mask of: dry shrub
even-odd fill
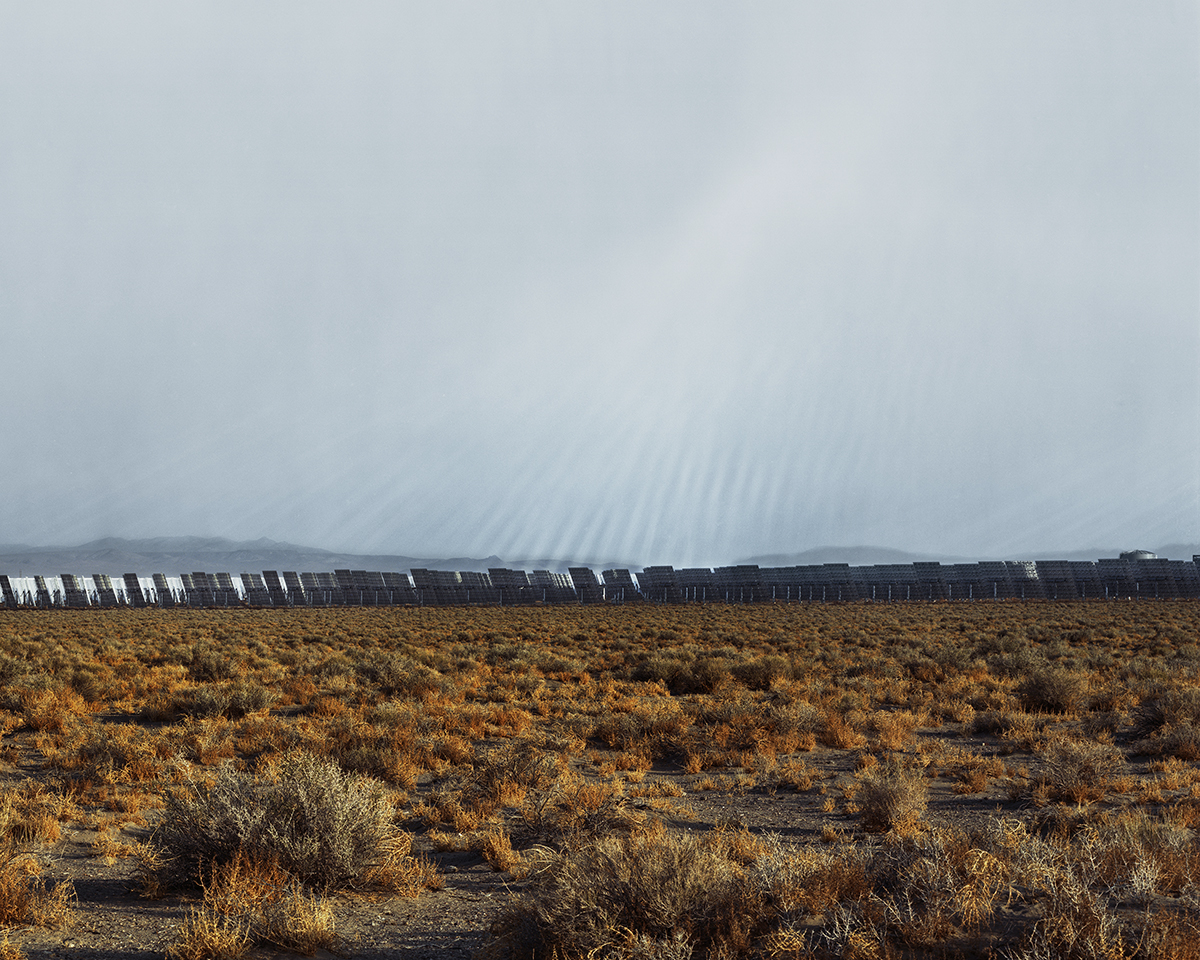
[[[520,818],[513,826],[521,845],[525,846],[532,842],[562,842],[569,846],[576,846],[610,834],[631,832],[645,825],[645,816],[631,804],[620,781],[595,781],[570,773],[562,776],[545,791],[534,794],[520,810]]]
[[[924,814],[927,806],[928,785],[920,771],[903,768],[895,762],[887,762],[869,772],[861,781],[861,788],[857,796],[863,829],[875,833],[893,831],[901,834],[910,833],[916,829]]]
[[[495,827],[484,833],[479,843],[479,852],[494,871],[508,873],[518,878],[525,875],[527,865],[525,859],[513,849],[510,835],[503,828]]]
[[[1044,915],[1036,926],[1036,935],[1047,947],[1051,956],[1075,957],[1120,958],[1132,956],[1134,945],[1128,941],[1126,932],[1118,916],[1111,910],[1103,892],[1092,888],[1078,872],[1068,869],[1044,871],[1041,884],[1044,900]]]
[[[59,794],[52,792],[39,782],[32,780],[26,780],[16,787],[3,790],[0,794],[0,840],[14,840],[18,842],[57,841],[61,836],[60,820],[78,812],[70,800]]]
[[[307,891],[274,860],[262,860],[240,853],[227,863],[215,866],[204,884],[204,898],[202,904],[190,912],[167,954],[173,960],[208,960],[213,957],[235,960],[259,944],[310,955],[320,948],[328,949],[337,945],[334,915],[327,904]]]
[[[26,691],[21,697],[21,704],[26,724],[35,731],[62,733],[68,725],[89,712],[88,704],[76,691],[68,687],[54,689],[37,689]]]
[[[1200,759],[1200,725],[1184,722],[1165,728],[1148,741],[1143,741],[1142,748],[1191,762]]]
[[[789,677],[791,673],[791,666],[788,660],[780,656],[771,655],[733,664],[730,672],[735,680],[752,690],[762,691],[770,689],[773,683],[777,680]]]
[[[901,750],[910,742],[917,725],[917,717],[910,711],[881,711],[874,714],[871,719],[871,727],[876,733],[876,739],[881,747],[891,750]]]
[[[935,829],[926,833],[898,839],[884,847],[874,868],[876,882],[887,895],[887,910],[894,935],[905,944],[930,947],[952,936],[956,927],[973,930],[988,922],[996,911],[1001,895],[1010,887],[1011,873],[1003,851],[991,851],[975,845],[961,830]]]
[[[778,740],[793,740],[802,749],[811,749],[815,741],[816,734],[822,727],[825,718],[821,709],[805,700],[776,702],[772,705],[768,714],[768,722]]]
[[[172,754],[171,744],[163,738],[157,738],[135,725],[129,724],[92,725],[76,728],[52,763],[55,767],[70,772],[72,779],[83,782],[88,781],[96,784],[137,783],[153,781],[163,772],[165,758]]]
[[[252,713],[268,709],[277,698],[277,694],[255,681],[242,679],[231,683],[214,683],[199,685],[176,697],[175,706],[178,711],[195,716],[237,719]]]
[[[415,897],[424,889],[439,889],[442,881],[433,865],[423,854],[414,857],[412,835],[403,831],[396,831],[383,842],[377,862],[367,871],[366,880],[371,885],[381,887],[407,897]]]
[[[226,719],[219,717],[189,719],[181,728],[172,730],[172,737],[177,744],[183,757],[192,762],[207,766],[216,764],[233,757],[235,753],[234,737],[236,730]]]
[[[768,835],[762,842],[769,845],[768,855],[755,864],[756,870],[764,879],[774,901],[785,914],[801,910],[816,916],[823,915],[837,904],[862,900],[871,891],[871,879],[868,873],[869,855],[855,844],[840,843],[844,838],[830,826],[823,842],[834,846],[823,847],[805,846],[783,850],[777,835]]]
[[[605,955],[626,957],[631,940],[652,944],[676,942],[680,951],[689,946],[699,956],[717,955],[736,956],[747,952],[766,914],[761,896],[742,869],[715,846],[690,835],[672,835],[652,830],[625,836],[608,836],[564,853],[536,850],[530,884],[526,892],[499,915],[491,930],[488,954],[493,957],[561,958],[567,960]]]
[[[1144,737],[1150,736],[1163,728],[1183,724],[1200,726],[1200,690],[1193,687],[1176,688],[1159,685],[1142,697],[1133,712],[1133,720],[1136,733]]]
[[[1064,740],[1056,740],[1047,747],[1045,759],[1045,781],[1053,798],[1077,803],[1102,799],[1114,777],[1118,776],[1125,768],[1125,761],[1121,750],[1110,744]]]
[[[41,878],[42,865],[31,856],[17,852],[16,847],[10,843],[0,848],[0,926],[29,925],[47,927],[59,927],[66,921],[75,895],[71,882],[60,882],[52,886]]]
[[[823,725],[818,739],[827,746],[838,749],[860,749],[866,745],[867,741],[866,736],[852,725],[846,718],[835,712],[830,712],[827,716]]]
[[[811,789],[817,774],[802,758],[789,758],[770,768],[764,775],[762,779],[764,785],[771,789],[786,787],[802,792]]]
[[[1087,680],[1082,675],[1060,667],[1048,665],[1039,665],[1017,685],[1017,693],[1024,708],[1029,711],[1063,714],[1074,713],[1087,694]]]
[[[211,786],[198,782],[181,792],[169,794],[167,810],[156,826],[151,842],[163,852],[157,882],[163,886],[197,881],[210,864],[228,863],[241,854],[262,858],[276,858],[292,875],[318,887],[345,887],[367,882],[371,869],[381,862],[381,852],[397,832],[393,824],[394,810],[379,782],[343,772],[334,762],[294,753],[284,758],[270,777],[257,778],[226,768]]]
[[[249,932],[239,917],[232,917],[202,908],[193,908],[185,918],[174,941],[168,948],[166,956],[170,960],[239,960],[249,952],[252,942]]]
[[[564,770],[563,759],[559,755],[548,752],[532,741],[511,741],[501,746],[479,751],[471,773],[462,790],[465,800],[471,802],[477,799],[485,799],[495,806],[511,806],[520,804],[529,790],[546,790]]]

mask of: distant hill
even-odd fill
[[[362,555],[336,552],[262,538],[251,541],[235,541],[223,538],[169,537],[132,540],[109,537],[73,547],[49,547],[20,544],[0,545],[0,573],[25,576],[70,573],[87,576],[95,573],[111,575],[164,573],[171,576],[194,571],[239,573],[268,571],[327,572],[337,569],[407,572],[415,568],[485,572],[492,567],[563,572],[570,566],[631,567],[620,563],[601,564],[549,559],[507,561],[493,555],[485,558],[422,558],[397,555]]]
[[[1053,550],[1029,551],[1016,555],[999,557],[987,556],[966,557],[943,554],[925,554],[911,553],[891,548],[872,546],[824,546],[793,554],[772,554],[748,558],[737,563],[775,567],[832,563],[847,563],[853,565],[864,565],[924,562],[969,563],[984,560],[1064,560],[1093,561],[1103,558],[1117,558],[1122,551],[1139,548],[1135,546],[1078,550]],[[1194,555],[1200,555],[1200,545],[1171,544],[1166,546],[1149,549],[1161,558],[1190,561]]]
[[[268,571],[327,572],[339,569],[406,572],[416,568],[484,572],[493,566],[525,570],[544,569],[564,574],[569,566],[585,566],[594,569],[626,568],[638,572],[643,564],[625,561],[578,561],[569,559],[529,558],[507,560],[494,556],[484,557],[423,558],[400,555],[363,555],[337,552],[262,538],[250,541],[197,537],[167,537],[143,539],[106,538],[73,547],[52,547],[21,544],[0,545],[0,572],[12,575],[102,574],[115,575],[131,572],[145,576],[160,572],[171,576],[194,571],[239,573]],[[863,565],[936,561],[944,563],[971,562],[988,559],[1056,560],[1094,560],[1105,557],[1117,557],[1121,550],[1133,549],[1137,544],[1114,549],[1031,552],[1025,555],[997,558],[912,553],[880,546],[824,546],[796,553],[759,555],[734,562],[772,567],[837,563]],[[1173,544],[1151,549],[1162,558],[1188,560],[1200,552],[1200,544]]]
[[[873,546],[823,546],[796,553],[762,555],[741,560],[739,564],[755,564],[761,567],[779,567],[833,563],[845,563],[853,565],[898,564],[929,561],[952,562],[972,562],[971,558],[955,557],[937,554],[915,554],[892,548]]]

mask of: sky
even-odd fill
[[[566,557],[699,566],[838,543],[971,557],[1037,557],[1060,550],[1200,541],[1200,12],[1197,2],[645,2],[64,2],[0,1],[0,543],[75,544],[104,536],[268,538],[344,551],[422,556]]]

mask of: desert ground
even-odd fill
[[[1200,606],[1193,601],[982,602],[906,604],[722,604],[433,609],[0,611],[0,958],[265,956],[562,958],[823,957],[1188,958],[1200,956]]]

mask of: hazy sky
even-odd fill
[[[54,3],[0,2],[0,542],[77,543],[103,535],[267,537],[341,550],[431,555],[553,556],[701,565],[828,544],[870,544],[983,557],[1200,540],[1200,7],[1194,2],[709,3],[705,2]]]

